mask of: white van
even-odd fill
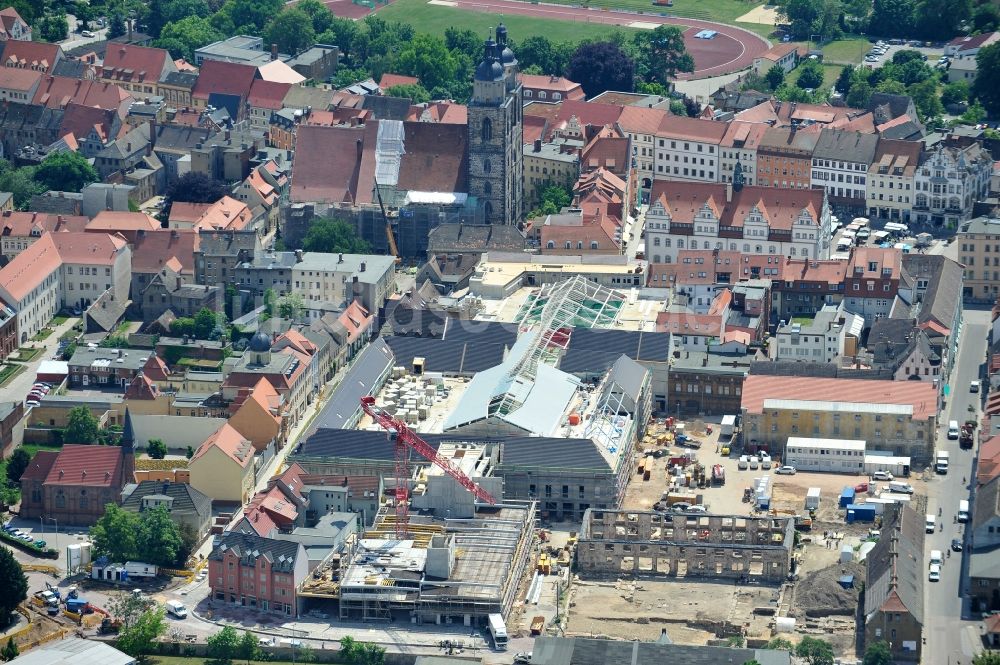
[[[950,420],[948,426],[947,439],[958,439],[960,434],[959,426],[957,420]]]
[[[175,600],[169,600],[165,602],[165,607],[168,613],[178,619],[184,619],[188,617],[188,612],[184,604]]]
[[[914,494],[914,488],[908,482],[894,481],[888,483],[888,488],[890,492],[908,494]]]
[[[936,518],[934,515],[928,514],[925,517],[925,532],[929,534],[935,532],[936,528]]]
[[[935,564],[939,565],[943,563],[943,556],[941,550],[931,550],[930,555],[930,564]]]
[[[959,508],[957,517],[957,521],[961,523],[965,523],[969,521],[970,515],[970,505],[968,500],[960,500],[959,504]]]

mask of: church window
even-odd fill
[[[492,194],[492,184],[488,181],[484,183],[484,195],[487,196],[491,196]]]
[[[485,175],[489,175],[490,174],[492,170],[492,166],[491,161],[487,159],[488,160],[484,160],[483,165],[483,171]]]
[[[481,125],[481,137],[482,141],[492,141],[492,122],[490,118],[483,118]]]

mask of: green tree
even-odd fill
[[[305,251],[329,253],[351,253],[358,254],[370,252],[370,245],[358,236],[353,226],[341,220],[332,218],[319,218],[312,221],[303,241],[303,247]]]
[[[798,67],[798,75],[796,81],[797,87],[804,89],[817,89],[822,86],[824,78],[824,71],[822,65],[816,60],[809,59]]]
[[[41,40],[54,43],[62,41],[66,39],[69,33],[68,21],[65,13],[61,12],[56,14],[51,14],[47,16],[41,21],[37,27],[40,33]]]
[[[19,447],[13,453],[6,463],[6,477],[8,482],[13,483],[18,483],[21,477],[31,461],[31,456],[29,452],[23,448]]]
[[[694,60],[686,50],[681,29],[670,25],[660,25],[651,31],[637,31],[633,39],[634,46],[639,55],[637,64],[641,63],[645,79],[668,85],[676,76],[678,72],[692,72],[694,68]]]
[[[107,504],[105,512],[90,530],[91,539],[94,545],[95,554],[99,556],[103,555],[117,561],[124,561],[140,559],[141,548],[140,543],[141,536],[140,529],[141,525],[137,514],[124,510],[115,504]]]
[[[733,648],[742,648],[745,644],[745,637],[741,634],[739,634],[730,636],[727,640],[727,645]]]
[[[761,665],[760,662],[755,659],[751,659],[751,660],[745,662],[743,665]]]
[[[385,649],[375,644],[364,642],[360,642],[349,636],[340,639],[340,651],[342,659],[350,665],[383,665],[385,660]]]
[[[158,506],[149,510],[145,510],[140,513],[140,522],[139,541],[141,556],[141,560],[161,566],[172,566],[176,562],[183,543],[177,523],[172,520],[170,513],[165,506]]]
[[[869,24],[869,34],[885,37],[904,37],[913,34],[914,18],[914,8],[912,0],[874,0],[872,13]]]
[[[11,636],[0,653],[0,658],[4,661],[11,661],[19,656],[19,649]]]
[[[908,86],[907,91],[913,100],[921,119],[929,119],[943,114],[944,110],[938,92],[938,81],[932,78],[928,78],[921,82]]]
[[[784,0],[778,4],[779,15],[784,16],[791,25],[791,31],[794,37],[801,40],[810,40],[813,35],[818,35],[825,40],[831,40],[837,38],[841,33],[839,22],[844,12],[841,0]]]
[[[985,3],[977,6],[973,13],[972,20],[973,30],[978,33],[982,33],[994,31],[1000,26],[1000,9],[991,3]]]
[[[337,45],[346,56],[353,56],[352,47],[361,31],[360,24],[353,20],[334,16],[327,28],[317,38],[320,43],[324,43]]]
[[[153,438],[148,441],[147,448],[147,452],[150,458],[155,459],[164,459],[167,453],[167,447],[163,440],[158,438]]]
[[[218,662],[225,665],[229,665],[240,654],[241,638],[240,634],[232,626],[224,626],[221,631],[214,634],[207,639],[208,656]]]
[[[422,34],[416,36],[412,41],[402,47],[395,61],[397,69],[401,73],[417,77],[424,88],[429,90],[441,85],[446,85],[451,82],[455,75],[456,69],[456,60],[441,38],[430,35]]]
[[[538,207],[529,214],[530,217],[540,217],[558,213],[564,208],[570,205],[572,200],[572,195],[568,188],[558,185],[549,185],[541,192],[541,201]]]
[[[186,458],[190,460],[194,456],[195,452],[194,448],[193,447],[189,445],[186,450],[185,454]]]
[[[124,15],[118,11],[114,11],[109,18],[109,23],[107,35],[108,40],[125,35],[127,31]]]
[[[208,308],[202,308],[196,315],[194,319],[194,327],[193,333],[196,339],[211,339],[218,324],[218,316],[215,312]]]
[[[85,157],[76,152],[62,151],[47,156],[35,170],[34,177],[45,189],[72,192],[80,192],[83,187],[99,180],[98,173]]]
[[[253,633],[249,631],[245,631],[240,639],[237,650],[238,657],[247,661],[247,665],[250,665],[250,660],[259,659],[262,653],[259,642],[259,638]]]
[[[891,665],[893,660],[889,646],[885,641],[877,641],[866,648],[863,659],[863,665]]]
[[[67,425],[63,432],[63,442],[74,444],[92,444],[97,442],[99,428],[97,419],[91,413],[88,407],[81,405],[72,408],[68,414]]]
[[[985,110],[979,102],[974,102],[962,115],[960,118],[961,122],[968,125],[976,125],[982,122],[986,118],[986,114]]]
[[[20,168],[14,168],[5,160],[0,160],[0,191],[12,192],[15,206],[19,211],[27,209],[33,196],[44,192],[45,188],[38,182],[34,178],[35,167],[27,166]]]
[[[282,11],[284,4],[283,0],[227,0],[219,12],[226,14],[238,31],[250,30],[249,34],[261,34],[264,29],[277,14]]]
[[[193,61],[195,57],[194,53],[199,48],[225,38],[224,34],[215,28],[208,18],[197,16],[189,16],[176,21],[167,23],[162,29],[159,38],[155,43],[156,47],[168,50],[173,57]]]
[[[450,26],[445,29],[444,37],[446,46],[450,51],[462,53],[466,55],[471,59],[475,60],[481,57],[483,46],[482,38],[474,31],[469,29],[463,29]],[[518,56],[520,60],[520,51]]]
[[[326,6],[319,0],[300,0],[293,6],[298,10],[303,12],[309,16],[312,22],[313,31],[316,35],[320,35],[329,29],[333,22],[334,16]]]
[[[429,102],[431,98],[430,94],[421,84],[402,84],[398,85],[390,86],[387,90],[383,91],[386,96],[404,98],[410,99],[413,104],[419,104]]]
[[[988,650],[990,651],[982,651],[973,658],[972,665],[1000,665],[1000,651]]]
[[[5,628],[11,624],[11,615],[17,606],[27,598],[28,583],[21,566],[14,557],[12,551],[6,547],[0,547],[0,594],[0,628]]]
[[[315,43],[315,33],[311,16],[295,6],[293,6],[280,12],[269,24],[264,32],[265,42],[271,44],[277,44],[279,50],[284,53],[296,54]]]
[[[790,640],[782,637],[775,637],[770,640],[767,645],[767,649],[776,650],[783,650],[791,652],[794,651],[794,646]]]
[[[917,0],[915,4],[915,29],[917,34],[929,40],[947,40],[959,34],[962,24],[971,18],[972,8],[972,0]]]
[[[894,79],[887,79],[878,83],[878,84],[874,90],[881,93],[905,95],[907,94],[906,85],[899,81]]]
[[[977,55],[977,74],[973,86],[973,93],[990,115],[1000,114],[1000,44],[994,44],[981,49]]]
[[[764,77],[768,87],[772,91],[777,90],[785,82],[785,70],[779,65],[775,64],[767,71]]]
[[[833,649],[830,643],[820,639],[807,636],[801,640],[796,649],[795,654],[797,657],[806,659],[809,665],[833,665],[834,661],[834,654]]]
[[[957,81],[945,85],[941,94],[941,102],[946,107],[955,104],[963,103],[968,101],[970,92],[970,88],[967,82],[963,81]]]
[[[861,80],[850,87],[850,91],[847,95],[845,100],[848,106],[852,108],[866,108],[870,102],[871,96],[873,92],[871,85],[865,80]]]
[[[296,293],[292,293],[280,298],[277,303],[278,316],[283,319],[298,320],[304,307],[304,303],[302,297]]]
[[[122,651],[145,662],[147,656],[155,651],[157,638],[166,632],[165,609],[154,604],[138,614],[128,627],[123,626],[116,642],[116,647]]]

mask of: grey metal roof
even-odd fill
[[[211,514],[212,499],[186,483],[166,482],[147,480],[139,483],[134,490],[123,502],[122,507],[128,509],[140,510],[143,498],[152,495],[158,495],[170,497],[173,501],[171,511],[186,511],[193,512],[201,516],[207,516]]]
[[[222,540],[212,550],[209,559],[218,561],[222,560],[225,551],[233,551],[244,561],[255,562],[259,556],[265,556],[271,563],[272,570],[279,572],[292,572],[294,568],[294,562],[300,554],[305,555],[305,551],[300,543],[261,537],[255,534],[229,532],[223,536]]]
[[[865,605],[864,612],[866,617],[879,610],[894,592],[916,620],[922,623],[924,603],[924,528],[923,517],[907,506],[886,506],[881,537],[867,557]]]
[[[874,158],[879,139],[877,135],[833,129],[823,129],[817,142],[813,154],[813,158],[830,159],[859,163],[870,164]]]
[[[427,433],[420,436],[430,445],[436,448],[443,443],[451,442],[501,446],[499,472],[520,467],[542,467],[550,469],[586,469],[606,473],[611,473],[610,466],[592,440],[542,437],[485,437]],[[311,435],[293,455],[293,459],[348,459],[391,463],[394,459],[394,446],[382,431],[349,430],[320,428]]]
[[[597,329],[575,328],[570,336],[568,347],[559,364],[560,369],[573,374],[602,373],[612,367],[622,353],[633,360],[653,362],[668,362],[670,353],[670,333]]]
[[[14,659],[11,663],[18,665],[134,665],[138,660],[102,642],[73,637],[67,639],[38,646],[26,654]]]
[[[378,387],[377,382],[384,376],[395,361],[392,351],[382,339],[376,339],[365,349],[343,379],[314,423],[317,428],[340,428],[350,426],[358,415],[361,397],[372,394]]]
[[[961,265],[950,259],[941,255],[903,254],[903,268],[914,277],[923,277],[929,280],[916,317],[920,324],[933,320],[939,324],[950,329],[961,306],[964,271]]]
[[[531,665],[663,665],[677,663],[688,665],[707,665],[740,664],[755,660],[762,665],[790,665],[792,656],[787,651],[763,649],[738,649],[726,647],[684,645],[585,638],[543,637],[536,639],[532,652]]]
[[[624,355],[621,355],[611,369],[610,380],[616,384],[634,401],[638,401],[641,394],[641,390],[646,378],[648,370],[640,364]]]

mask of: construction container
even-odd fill
[[[847,511],[846,516],[846,522],[850,524],[856,522],[874,522],[876,517],[876,506],[869,504],[852,504],[846,506]]]
[[[856,495],[856,491],[854,487],[847,486],[842,489],[839,500],[839,507],[846,508],[854,503]]]
[[[805,508],[808,510],[817,510],[820,504],[821,488],[817,487],[812,487],[807,490],[807,495],[805,501]]]

